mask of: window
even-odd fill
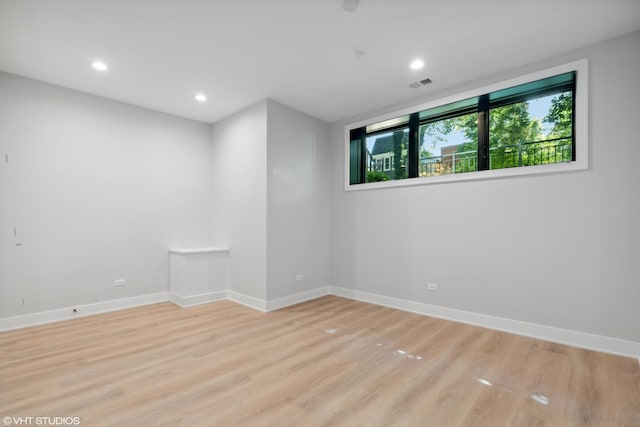
[[[347,127],[349,152],[349,179],[347,187],[354,188],[361,184],[386,181],[405,181],[402,185],[464,179],[477,179],[478,175],[484,177],[503,176],[555,171],[559,168],[571,169],[586,168],[586,139],[582,139],[577,150],[576,124],[581,123],[580,131],[586,136],[585,116],[586,100],[581,105],[577,115],[577,98],[586,96],[586,60],[537,74],[538,79],[515,79],[502,85],[495,85],[470,96],[440,104],[436,103],[410,113],[372,123]],[[560,68],[570,69],[557,74],[550,74]],[[579,166],[576,162],[579,150],[581,155]],[[583,82],[578,95],[577,84]],[[396,185],[388,182],[382,186]]]
[[[478,150],[476,125],[478,118],[478,112],[463,114],[452,118],[430,121],[421,124],[419,128],[419,158],[418,175],[422,177],[477,171],[477,156]],[[465,135],[469,132],[473,135]]]
[[[407,155],[408,127],[401,124],[397,119],[383,126],[379,123],[373,126],[373,130],[369,132],[365,129],[365,141],[364,148],[366,152],[364,156],[365,164],[364,182],[373,182],[403,179],[409,177],[403,160]]]

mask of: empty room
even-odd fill
[[[598,426],[640,426],[640,172],[633,164],[640,161],[640,3],[636,0],[209,0],[0,0],[0,425],[165,426]]]

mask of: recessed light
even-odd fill
[[[208,99],[207,98],[204,94],[200,93],[196,95],[195,98],[198,102],[204,102]]]
[[[424,67],[424,63],[422,60],[418,59],[415,60],[410,63],[410,68],[414,70],[418,70]]]
[[[97,70],[100,71],[106,71],[108,70],[108,66],[103,62],[98,60],[92,63],[92,67]]]

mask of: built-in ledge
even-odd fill
[[[213,247],[201,247],[197,248],[169,248],[169,296],[172,301],[183,306],[187,306],[220,299],[220,293],[228,291],[229,283],[229,248]]]
[[[169,253],[184,255],[192,254],[209,253],[227,253],[231,250],[229,248],[209,247],[202,247],[200,248],[177,248],[169,249]]]

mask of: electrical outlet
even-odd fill
[[[303,280],[303,276],[302,274],[298,274],[295,276],[295,280],[297,281],[301,281]]]
[[[438,284],[429,282],[427,285],[427,289],[431,291],[438,291]]]
[[[116,279],[114,282],[114,286],[117,287],[121,287],[126,286],[126,280],[124,279]]]

